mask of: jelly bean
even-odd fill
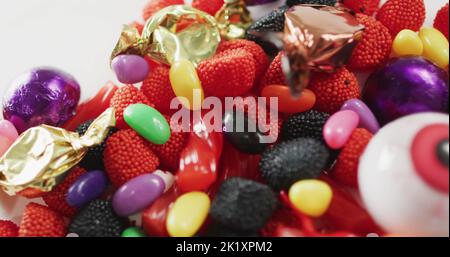
[[[252,154],[259,154],[263,152],[267,147],[269,145],[264,143],[264,135],[258,131],[257,126],[254,122],[249,119],[246,115],[239,111],[231,112],[232,111],[227,111],[224,116],[223,124],[223,128],[226,139],[230,143],[235,147],[242,152]]]
[[[324,125],[323,134],[326,144],[333,149],[339,149],[343,147],[346,143],[355,129],[356,129],[359,123],[359,118],[358,114],[353,111],[348,110],[344,110],[336,113],[331,116]]]
[[[398,33],[393,42],[393,51],[396,56],[417,55],[422,55],[423,51],[423,44],[420,38],[416,32],[411,30],[405,29]]]
[[[304,89],[301,94],[298,98],[294,98],[292,95],[289,87],[281,85],[272,85],[264,87],[260,95],[267,98],[272,97],[278,97],[278,111],[284,113],[296,113],[308,111],[314,107],[316,100],[316,96],[312,91],[308,89]],[[269,100],[266,101],[269,103]]]
[[[178,198],[175,202],[173,206],[170,210],[168,214],[166,224],[169,235],[173,237],[190,237],[195,235],[202,225],[207,218],[210,207],[210,200],[207,194],[200,192],[191,192],[183,195]]]
[[[172,87],[176,96],[180,98],[180,102],[187,108],[194,110],[200,110],[204,99],[204,94],[199,77],[193,64],[189,61],[185,59],[182,59],[174,63],[173,63],[170,69],[170,79]],[[195,94],[197,91],[198,95]],[[187,100],[188,102],[184,101]]]
[[[164,193],[168,191],[171,188],[175,181],[175,178],[173,174],[172,173],[159,170],[157,170],[153,172],[153,174],[159,176],[164,182],[165,186]]]
[[[115,211],[119,216],[128,216],[136,213],[144,209],[156,200],[164,191],[165,186],[163,180],[159,176],[152,174],[146,174],[137,177],[130,180],[122,186],[117,190],[113,197],[112,204]]]
[[[180,159],[179,171],[177,173],[176,178],[177,184],[182,192],[199,191],[205,191],[216,181],[217,177],[218,162],[219,160],[206,142],[200,138],[194,133],[190,133],[189,142],[181,154]]]
[[[115,57],[112,61],[111,65],[116,75],[118,80],[122,83],[127,84],[133,84],[141,82],[145,80],[148,75],[150,70],[149,65],[146,60],[142,57],[137,55],[128,55],[120,55]]]
[[[106,85],[102,87],[98,93],[91,99],[86,102],[82,103],[77,107],[76,111],[76,115],[74,116],[68,121],[62,127],[70,131],[75,131],[78,126],[85,122],[96,118],[108,108],[109,108],[111,99],[114,95],[118,88],[113,82],[107,82]]]
[[[145,231],[147,235],[154,236],[165,237],[169,236],[166,227],[166,220],[168,212],[171,207],[181,193],[176,184],[174,184],[172,188],[166,193],[160,197],[151,205],[144,210],[142,214],[142,224]]]
[[[5,120],[1,120],[0,123],[0,157],[5,153],[18,137],[19,136],[17,131],[13,124],[9,121]]]
[[[327,210],[331,202],[332,196],[332,191],[329,185],[323,181],[317,180],[302,180],[292,185],[289,191],[289,198],[295,207],[307,215],[314,217],[319,217],[323,215]]]
[[[167,121],[161,113],[155,109],[147,105],[143,104],[134,104],[127,107],[124,112],[124,119],[127,124],[132,128],[140,135],[149,141],[155,144],[160,145],[165,144],[169,139],[171,134],[170,127]]]
[[[449,63],[449,43],[446,37],[439,31],[433,28],[423,28],[419,31],[419,35],[423,43],[424,47],[423,56],[434,62],[438,66],[442,68],[446,68]]]
[[[342,110],[349,110],[353,111],[359,115],[359,121],[360,119],[359,126],[360,128],[364,128],[371,132],[373,134],[375,134],[380,128],[380,126],[376,118],[370,109],[365,103],[358,99],[351,99],[344,103],[344,104],[341,109]]]
[[[207,126],[203,120],[204,119],[198,119],[197,121],[192,124],[192,130],[196,135],[197,137],[205,142],[216,155],[216,159],[218,160],[220,159],[223,147],[223,133],[221,132],[212,131],[208,131]]]
[[[145,237],[145,234],[139,228],[135,227],[132,227],[128,228],[122,232],[122,237]]]
[[[84,174],[77,179],[69,188],[67,192],[66,201],[70,206],[76,207],[80,207],[89,202],[99,197],[103,192],[106,188],[108,184],[108,180],[106,175],[103,171],[95,170]]]

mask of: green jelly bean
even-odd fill
[[[140,135],[149,141],[155,144],[160,145],[165,144],[169,139],[171,134],[170,127],[167,121],[161,113],[155,109],[147,105],[143,104],[134,104],[127,107],[124,112],[124,118],[126,123],[132,128]]]
[[[129,228],[128,228],[122,232],[122,237],[145,237],[145,235],[142,231],[142,230],[136,227],[131,227]]]

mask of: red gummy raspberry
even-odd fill
[[[425,5],[423,0],[389,0],[384,4],[378,12],[376,17],[383,25],[387,27],[390,32],[392,37],[395,37],[401,30],[408,29],[415,31],[418,31],[422,26],[425,20]]]
[[[141,88],[142,93],[146,96],[149,101],[154,104],[155,108],[162,113],[170,113],[170,103],[176,96],[172,88],[169,76],[169,68],[165,66],[159,66],[154,69],[144,81]]]
[[[104,152],[104,159],[105,169],[112,184],[117,187],[122,185],[131,179],[141,175],[153,172],[159,166],[159,159],[150,148],[150,143],[140,136],[133,129],[125,129],[117,132],[110,136],[107,140]]]
[[[274,59],[267,70],[266,70],[265,74],[262,79],[261,82],[260,90],[262,90],[265,86],[272,85],[288,85],[284,74],[282,70],[281,61],[281,57],[282,59],[283,52],[280,52]]]
[[[229,96],[238,96],[246,93],[252,88],[255,78],[255,62],[253,58],[253,55],[242,49],[232,49],[219,53],[212,58],[202,61],[199,65],[197,70],[200,81],[204,90],[207,95],[220,97]]]
[[[313,91],[316,96],[316,103],[314,109],[332,114],[338,111],[346,101],[351,99],[360,98],[360,88],[356,76],[345,68],[340,68],[336,73],[314,73],[311,78],[308,88]]]
[[[440,31],[445,35],[448,40],[449,38],[449,3],[446,4],[446,5],[439,10],[435,18],[434,23],[434,28],[438,29]]]
[[[392,38],[387,28],[382,24],[373,18],[363,14],[357,14],[357,20],[366,27],[361,40],[355,48],[349,61],[349,67],[351,68],[365,70],[377,68],[389,58],[392,47]]]
[[[350,138],[341,151],[339,155],[336,163],[332,171],[332,176],[339,182],[345,185],[357,188],[358,184],[357,178],[358,170],[359,160],[365,149],[368,144],[373,136],[370,132],[365,129],[359,128],[353,132]]]
[[[10,221],[4,220],[0,220],[0,237],[17,237],[19,228],[16,224]]]
[[[219,45],[218,52],[223,52],[232,49],[242,49],[252,54],[254,59],[255,63],[256,76],[255,83],[258,83],[262,76],[263,76],[269,65],[269,59],[264,51],[259,45],[252,41],[241,39],[236,39],[238,40],[224,41]]]
[[[110,106],[115,108],[116,128],[120,129],[124,129],[129,128],[124,119],[123,114],[124,110],[130,105],[140,103],[148,105],[154,107],[143,93],[136,88],[132,85],[126,85],[116,91],[111,101]]]
[[[19,229],[19,237],[62,237],[66,236],[67,224],[62,216],[56,212],[45,206],[35,203],[29,203],[26,207],[24,212],[22,218]]]
[[[205,12],[213,16],[218,12],[223,5],[224,4],[224,0],[193,0],[192,5],[195,8]]]
[[[362,13],[371,16],[378,10],[380,2],[380,0],[343,0],[343,5],[357,13]]]
[[[80,167],[74,167],[68,174],[65,178],[63,182],[58,185],[51,191],[43,196],[43,199],[49,208],[67,217],[72,217],[75,213],[77,209],[68,205],[66,201],[67,192],[71,185],[82,175],[87,171]]]

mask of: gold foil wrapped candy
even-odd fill
[[[80,137],[78,133],[70,132],[60,128],[44,125],[31,128],[23,133],[0,159],[0,186],[8,195],[14,195],[24,190],[34,189],[43,192],[49,192],[64,178],[65,173],[80,162],[87,152],[89,147],[102,143],[106,137],[111,127],[115,126],[114,109],[110,107],[92,123],[84,135]]]
[[[182,59],[186,59],[196,65],[201,61],[214,55],[221,40],[219,30],[215,18],[206,13],[186,5],[172,5],[161,10],[153,15],[147,22],[143,30],[142,37],[136,29],[128,26],[124,27],[120,38],[111,56],[111,60],[115,57],[122,54],[135,54],[143,56],[148,55],[160,62],[167,64],[171,64]]]
[[[220,10],[215,15],[222,37],[228,40],[241,38],[245,38],[246,31],[253,21],[251,17],[250,13],[247,8],[244,0],[224,0],[224,4]]]

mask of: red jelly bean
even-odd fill
[[[115,84],[111,82],[107,82],[94,97],[87,101],[79,105],[76,110],[76,115],[74,116],[62,126],[65,130],[74,131],[80,125],[86,121],[97,118],[100,114],[104,112],[110,105],[110,101],[114,94],[118,88]]]
[[[168,237],[169,235],[166,228],[166,220],[168,212],[171,206],[181,194],[180,190],[178,189],[177,185],[173,185],[170,190],[160,197],[150,206],[142,212],[142,224],[147,235],[149,236]]]
[[[308,111],[314,107],[316,100],[316,96],[312,91],[308,89],[304,89],[301,94],[298,98],[294,98],[291,94],[290,88],[286,86],[280,85],[271,85],[265,87],[262,91],[261,95],[266,98],[273,97],[278,97],[278,107],[279,112],[286,113],[296,113]],[[268,99],[266,103],[269,103]]]

